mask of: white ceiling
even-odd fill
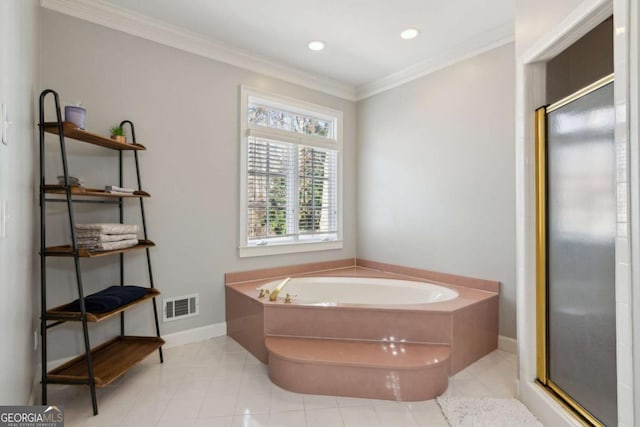
[[[104,0],[101,2],[148,17],[197,34],[206,39],[263,59],[337,81],[357,88],[380,80],[418,64],[445,57],[447,52],[479,42],[490,44],[513,36],[514,0],[226,0]],[[407,27],[418,27],[422,34],[414,40],[404,41],[398,34]],[[328,45],[324,51],[314,53],[306,48],[307,41],[321,39]]]

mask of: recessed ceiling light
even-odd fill
[[[324,49],[325,48],[325,44],[323,41],[315,40],[308,43],[308,48],[313,51],[320,51]]]
[[[419,35],[419,30],[415,28],[407,28],[400,33],[401,38],[407,40],[413,39]]]

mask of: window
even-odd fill
[[[241,193],[240,256],[250,256],[341,248],[341,188],[342,112],[291,99],[267,94],[243,87],[241,91]]]

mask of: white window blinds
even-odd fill
[[[260,245],[301,241],[334,240],[337,234],[337,150],[333,150],[251,136],[249,137],[248,156],[247,202],[248,238],[250,245]]]

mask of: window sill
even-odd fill
[[[289,254],[316,251],[342,249],[343,247],[343,240],[334,240],[332,241],[310,242],[290,244],[276,244],[261,246],[248,246],[239,248],[239,255],[241,258],[283,254]]]

